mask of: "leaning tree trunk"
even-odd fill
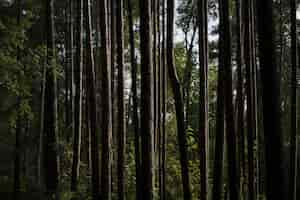
[[[118,78],[117,85],[118,106],[117,113],[118,119],[117,132],[118,144],[117,148],[118,154],[117,168],[118,196],[118,200],[123,200],[125,197],[125,179],[124,175],[125,169],[125,147],[126,143],[125,126],[125,112],[124,89],[124,54],[123,50],[124,46],[123,28],[123,0],[117,0],[116,3],[116,26],[117,60]]]
[[[151,200],[154,198],[153,177],[153,155],[154,151],[153,147],[153,135],[154,131],[153,122],[153,105],[154,101],[153,96],[153,73],[151,41],[151,0],[139,0],[140,20],[140,36],[141,40],[140,44],[141,54],[141,131],[141,156],[142,160],[141,167],[141,174],[143,174],[143,183],[141,183],[141,191],[144,200]]]
[[[235,200],[239,199],[237,178],[236,159],[236,137],[234,123],[233,99],[232,80],[231,54],[231,35],[230,31],[229,8],[229,0],[224,1],[219,1],[220,19],[220,55],[221,53],[220,65],[224,70],[224,81],[225,89],[224,87],[225,107],[226,137],[227,142],[228,166],[229,192],[229,196],[231,200]]]
[[[290,13],[291,21],[291,58],[292,62],[291,79],[291,103],[290,101],[291,109],[291,124],[290,147],[290,173],[289,175],[290,183],[289,187],[290,189],[289,193],[290,197],[289,199],[294,200],[296,199],[297,174],[297,134],[297,99],[297,32],[296,9],[296,0],[290,0],[291,14]]]
[[[46,191],[48,198],[55,196],[55,200],[59,198],[58,190],[59,174],[59,162],[57,150],[58,125],[57,122],[57,87],[56,74],[55,61],[54,28],[54,9],[53,0],[46,0],[46,13],[47,46],[47,66],[46,71],[45,94],[44,117],[44,131],[45,135],[44,148],[44,165],[45,181]]]
[[[77,6],[76,29],[77,29],[76,36],[76,57],[75,64],[76,70],[74,74],[75,76],[75,85],[76,89],[75,94],[75,111],[74,113],[75,117],[74,124],[73,149],[72,175],[71,176],[71,191],[75,193],[78,189],[78,182],[80,162],[81,144],[82,121],[82,95],[83,83],[82,79],[83,71],[83,0],[77,0]]]
[[[189,200],[192,198],[190,186],[189,173],[188,165],[187,148],[187,144],[185,127],[184,120],[184,109],[183,98],[181,89],[175,66],[174,59],[174,49],[173,51],[174,46],[173,42],[174,28],[174,0],[167,0],[167,56],[167,60],[168,72],[174,96],[177,122],[177,128],[180,157],[181,171],[183,191],[184,195],[184,200]]]
[[[140,140],[139,128],[138,107],[137,85],[137,67],[135,51],[134,30],[133,24],[132,7],[132,2],[131,0],[127,0],[128,21],[129,31],[130,54],[131,69],[132,83],[132,96],[133,110],[132,123],[134,127],[134,135],[135,157],[135,162],[136,184],[136,199],[138,200],[142,198],[141,196],[141,192],[140,187],[141,187],[140,176],[141,178],[140,171],[140,144],[139,140]]]
[[[285,199],[282,184],[284,181],[282,163],[283,165],[282,152],[281,116],[280,109],[280,79],[276,62],[276,58],[274,38],[275,38],[273,16],[273,0],[256,1],[259,47],[259,54],[261,74],[262,88],[263,114],[264,132],[265,136],[266,164],[267,171],[266,178],[267,176],[266,185],[267,183],[266,194],[267,200],[280,200]]]
[[[101,198],[104,200],[111,200],[111,156],[112,148],[111,150],[112,134],[112,126],[111,121],[112,117],[111,112],[111,82],[110,77],[111,73],[110,71],[111,69],[109,51],[110,49],[108,41],[107,20],[107,9],[106,0],[99,0],[100,24],[100,37],[101,41],[100,58],[100,76],[101,106],[100,119],[102,150],[102,155],[101,178]]]
[[[208,126],[208,83],[207,79],[208,75],[208,57],[207,59],[208,54],[207,52],[208,46],[207,35],[208,37],[207,24],[207,0],[198,0],[198,13],[199,43],[199,61],[200,65],[199,70],[200,81],[199,86],[200,90],[199,91],[199,108],[200,106],[199,115],[199,144],[198,149],[199,147],[200,171],[200,200],[207,200],[207,173],[206,169],[207,165],[207,154],[206,152],[207,148]]]

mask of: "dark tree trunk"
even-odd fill
[[[66,117],[67,137],[67,141],[71,141],[70,140],[74,134],[74,97],[74,92],[73,88],[74,80],[74,55],[73,51],[74,47],[73,43],[74,41],[74,37],[73,16],[73,7],[74,5],[73,0],[69,0],[68,2],[68,6],[67,7],[68,11],[65,11],[69,14],[67,15],[68,19],[68,25],[67,23],[68,28],[66,42],[67,46],[66,47],[66,60],[67,64],[66,75],[66,89],[67,97],[66,95],[67,100]]]
[[[224,87],[225,108],[226,134],[227,146],[228,162],[229,196],[231,200],[235,200],[239,199],[237,178],[236,159],[236,136],[234,124],[233,98],[232,81],[231,53],[231,35],[230,31],[229,8],[229,2],[226,0],[224,1],[219,1],[220,17],[220,52],[221,56],[220,63],[220,67],[224,69],[224,81],[225,89]]]
[[[219,50],[220,48],[219,57],[218,75],[217,86],[217,101],[216,122],[216,128],[215,145],[215,150],[213,172],[212,198],[212,200],[219,200],[222,198],[223,186],[223,161],[224,141],[224,132],[225,128],[224,117],[224,92],[223,88],[224,82],[224,68],[220,65],[223,61],[223,57],[222,52],[220,41],[219,42]],[[224,38],[220,38],[221,41]]]
[[[254,136],[255,138],[254,131],[254,123],[253,119],[254,115],[253,110],[253,92],[252,83],[253,79],[252,75],[253,67],[252,58],[253,54],[251,42],[251,29],[250,25],[251,19],[250,4],[251,4],[249,0],[245,0],[243,5],[244,15],[244,25],[245,29],[244,34],[244,46],[245,58],[246,76],[246,80],[247,110],[246,114],[247,122],[247,143],[248,177],[248,196],[249,200],[254,200],[255,195],[254,192],[255,187],[254,186]]]
[[[242,25],[242,6],[245,4],[242,4],[240,0],[235,0],[236,8],[236,18],[237,24],[236,29],[237,39],[236,37],[237,43],[236,57],[237,67],[237,121],[237,130],[238,148],[238,152],[239,160],[238,164],[239,168],[239,172],[240,188],[243,193],[243,188],[245,181],[245,155],[244,122],[244,104],[243,87],[244,83],[243,72],[243,55],[244,57],[243,50],[244,46],[242,32],[243,34],[242,28],[243,30],[244,25]]]
[[[207,200],[207,174],[206,169],[207,165],[206,161],[207,152],[206,154],[207,147],[208,127],[208,83],[207,79],[208,75],[208,55],[207,51],[208,47],[208,43],[207,36],[208,38],[207,23],[207,0],[198,0],[198,13],[199,43],[199,66],[200,64],[199,70],[200,82],[199,89],[200,87],[199,94],[199,108],[200,106],[199,115],[199,146],[200,172],[200,200]]]
[[[16,126],[15,131],[15,149],[14,168],[14,175],[13,194],[13,200],[18,200],[20,199],[21,185],[21,166],[20,168],[21,162],[21,146],[20,142],[21,132],[21,123],[20,114],[17,114]],[[18,112],[21,112],[19,111],[20,107],[20,97],[18,97]],[[20,4],[19,2],[18,4]]]
[[[117,129],[117,118],[116,113],[117,115],[117,109],[114,109],[117,107],[116,84],[116,70],[117,72],[116,63],[116,0],[109,0],[107,1],[111,1],[108,8],[110,11],[109,21],[110,21],[109,27],[110,27],[110,47],[111,76],[111,102],[112,106],[111,110],[112,120],[112,145],[116,144],[115,143],[115,139],[117,135],[116,133]],[[115,161],[117,156],[116,156],[114,151],[112,151],[111,159],[112,161],[111,168],[111,180],[112,178],[111,184],[111,188],[112,194],[114,191],[114,183],[115,181],[114,174],[115,164],[118,163],[113,161]]]
[[[57,91],[55,63],[54,27],[54,11],[53,0],[46,0],[46,11],[45,15],[46,19],[47,40],[47,66],[46,71],[45,94],[44,117],[44,131],[45,135],[44,148],[44,169],[45,177],[46,193],[49,198],[55,196],[55,199],[58,199],[59,166],[59,162],[57,150],[58,130],[57,117]]]
[[[153,77],[152,52],[151,29],[151,0],[139,0],[140,20],[140,36],[141,40],[140,44],[141,54],[141,145],[141,156],[142,160],[141,167],[141,174],[143,174],[143,183],[141,183],[141,191],[144,200],[151,200],[154,198],[153,183],[153,155],[154,151],[153,147],[153,136],[154,132],[153,113],[154,109],[153,105],[154,101],[153,96]]]
[[[297,150],[298,152],[297,145],[297,107],[298,109],[297,100],[297,27],[296,12],[297,8],[296,4],[296,0],[290,0],[290,9],[291,15],[290,13],[291,27],[291,34],[290,32],[291,40],[291,63],[292,67],[291,74],[291,98],[290,102],[291,110],[291,124],[290,147],[290,169],[289,180],[290,178],[289,187],[290,188],[289,195],[290,195],[289,199],[294,200],[296,199],[297,174]]]
[[[100,58],[100,76],[101,106],[100,119],[102,150],[102,155],[101,178],[101,198],[104,200],[111,200],[111,154],[112,130],[111,117],[112,119],[111,110],[111,82],[110,78],[111,74],[110,58],[109,54],[110,50],[108,38],[107,23],[107,9],[106,0],[99,0],[100,22],[100,37],[101,41]]]
[[[118,107],[117,111],[118,121],[117,129],[118,147],[117,145],[118,157],[117,171],[118,177],[118,200],[123,200],[125,197],[125,176],[124,178],[125,172],[125,147],[126,143],[125,122],[125,112],[124,89],[124,55],[123,48],[124,50],[123,23],[123,0],[117,0],[116,3],[116,28],[117,58],[118,80],[117,85]]]
[[[154,101],[154,117],[153,115],[154,123],[154,151],[156,154],[158,147],[157,149],[158,134],[158,130],[157,132],[158,126],[158,108],[158,87],[157,83],[158,79],[157,56],[157,31],[156,12],[157,14],[156,5],[158,0],[151,0],[151,8],[152,28],[152,36],[153,40],[152,51],[153,73],[154,87],[153,85],[154,91],[153,95]],[[155,168],[156,166],[156,159],[154,159],[155,163]]]
[[[129,32],[130,54],[131,69],[132,83],[132,96],[133,110],[132,123],[134,127],[134,134],[135,156],[135,162],[136,184],[136,199],[139,200],[143,197],[141,197],[140,184],[141,184],[140,180],[140,136],[139,131],[140,131],[139,127],[138,106],[137,85],[137,67],[135,51],[134,30],[132,11],[132,2],[131,0],[127,0],[128,20]]]
[[[82,93],[83,83],[82,79],[83,71],[83,0],[78,0],[77,3],[76,32],[76,57],[75,64],[76,70],[74,74],[75,76],[75,85],[76,89],[75,96],[75,110],[74,115],[75,121],[74,119],[74,124],[73,149],[72,167],[71,184],[71,191],[75,193],[78,189],[78,182],[80,162],[81,144],[82,121]]]
[[[162,51],[161,55],[162,63],[162,111],[162,140],[161,154],[162,152],[161,159],[161,196],[160,200],[166,200],[166,148],[166,115],[167,109],[166,111],[167,87],[167,76],[166,55],[166,11],[166,1],[162,0],[162,46],[161,51]]]
[[[258,26],[259,52],[262,86],[263,116],[265,140],[267,178],[266,183],[267,181],[266,195],[268,200],[280,200],[284,199],[284,190],[282,186],[283,180],[284,182],[282,163],[283,165],[282,152],[281,118],[280,107],[280,81],[276,59],[274,37],[275,37],[273,19],[273,4],[272,0],[256,1],[257,17]]]
[[[86,71],[87,73],[86,82],[88,86],[87,89],[87,101],[89,113],[91,141],[91,158],[92,180],[92,200],[99,200],[99,187],[100,189],[99,180],[99,147],[98,142],[99,138],[97,132],[97,117],[96,94],[96,82],[94,57],[93,53],[92,42],[92,24],[91,13],[90,0],[87,0],[89,5],[90,6],[86,6],[87,10],[87,48],[87,60],[86,67],[87,67]]]
[[[184,196],[184,200],[189,200],[192,198],[190,186],[189,173],[188,165],[187,146],[186,134],[184,120],[184,106],[182,93],[174,61],[173,41],[174,29],[174,0],[167,0],[167,55],[167,60],[168,72],[173,92],[175,102],[175,106],[177,123],[178,143],[179,143],[180,159],[181,169],[182,183]]]

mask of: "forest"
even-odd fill
[[[294,200],[300,199],[300,154],[298,147],[300,122],[300,37],[298,27],[300,23],[300,2],[295,0],[42,0],[0,0],[0,199],[7,200]]]

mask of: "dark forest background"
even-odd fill
[[[299,136],[299,84],[300,50],[298,1],[293,0],[61,0],[0,0],[0,199],[7,200],[35,199],[122,200],[126,199],[149,200],[190,200],[194,199],[229,200],[297,200],[300,195],[298,140]]]

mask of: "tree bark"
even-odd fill
[[[276,61],[274,37],[275,36],[273,20],[273,4],[272,0],[256,1],[257,16],[258,28],[259,50],[260,67],[261,71],[262,89],[263,113],[263,117],[265,140],[267,180],[266,196],[268,200],[277,200],[284,199],[284,190],[282,186],[283,180],[283,170],[282,166],[283,162],[282,155],[282,143],[281,126],[280,99],[280,80]]]
[[[220,23],[220,52],[221,56],[220,63],[220,67],[224,68],[224,81],[225,89],[224,87],[225,93],[224,95],[225,99],[225,115],[226,129],[225,133],[227,142],[228,165],[229,187],[229,196],[231,200],[235,200],[239,199],[237,178],[236,159],[236,136],[234,124],[233,98],[232,81],[231,53],[231,35],[230,31],[229,8],[229,2],[226,0],[224,1],[219,1]]]
[[[291,111],[291,123],[290,146],[290,169],[289,180],[290,178],[289,186],[290,190],[289,192],[290,198],[288,199],[295,200],[296,198],[297,174],[297,151],[298,153],[297,144],[297,107],[298,109],[297,100],[297,29],[296,10],[297,12],[296,0],[290,0],[290,10],[291,30],[290,34],[291,38],[291,74],[291,97],[290,101]]]
[[[153,158],[154,148],[153,144],[154,134],[154,130],[153,115],[154,109],[153,105],[154,101],[153,94],[153,72],[152,57],[151,22],[151,0],[139,0],[140,20],[140,36],[141,40],[140,44],[141,54],[141,145],[141,155],[142,160],[141,167],[141,174],[143,174],[143,182],[141,185],[141,192],[143,195],[143,199],[147,200],[151,200],[154,198],[153,183]]]
[[[166,115],[167,109],[166,111],[167,95],[167,76],[166,55],[166,5],[166,1],[162,0],[162,49],[161,47],[162,55],[161,57],[162,61],[162,112],[162,145],[161,149],[162,153],[161,158],[161,185],[161,196],[160,200],[166,200],[166,134]]]
[[[248,162],[248,196],[249,200],[253,200],[255,196],[254,193],[254,151],[254,123],[253,119],[254,115],[253,110],[253,90],[252,86],[253,78],[252,74],[253,68],[252,58],[253,54],[252,55],[251,40],[251,28],[250,21],[251,23],[250,0],[245,0],[243,8],[244,12],[244,22],[245,26],[244,39],[244,45],[246,73],[246,80],[247,110],[246,114],[247,122],[247,150],[248,154],[247,158]]]
[[[72,166],[71,185],[71,191],[75,193],[78,189],[78,183],[80,163],[81,143],[82,121],[82,95],[83,83],[82,79],[83,73],[83,0],[77,0],[77,6],[76,29],[77,29],[76,36],[76,57],[75,64],[76,70],[74,74],[75,76],[75,85],[76,89],[75,96],[75,106],[74,119],[75,117],[74,123],[73,150]]]
[[[87,30],[87,64],[86,62],[87,71],[86,69],[87,75],[86,82],[88,86],[87,89],[87,98],[88,102],[87,102],[89,109],[89,113],[91,141],[91,155],[92,185],[92,200],[99,200],[99,191],[100,187],[99,180],[99,147],[98,142],[99,138],[97,132],[97,116],[96,93],[96,82],[95,67],[93,51],[92,44],[92,37],[91,8],[91,4],[90,0],[87,0],[88,4],[87,9],[87,25],[88,23]]]
[[[244,49],[243,34],[243,28],[244,26],[242,22],[242,7],[244,4],[239,0],[235,0],[236,10],[236,18],[237,24],[236,29],[237,39],[236,37],[237,43],[236,57],[237,67],[237,121],[237,130],[238,148],[239,164],[238,162],[239,170],[240,189],[243,193],[243,188],[245,181],[245,150],[244,127],[244,104],[243,87],[244,83],[243,72],[243,65],[244,61],[243,58],[244,54],[243,47]]]
[[[46,194],[49,199],[53,199],[53,195],[55,200],[59,198],[58,190],[59,174],[59,162],[57,150],[58,131],[57,116],[57,88],[55,60],[54,29],[54,11],[53,0],[46,0],[46,11],[45,15],[46,19],[47,40],[47,61],[46,76],[45,89],[44,122],[44,129],[45,137],[44,146],[45,144],[44,153],[44,170],[45,176]]]
[[[174,0],[167,0],[167,39],[168,37],[167,44],[167,60],[168,72],[173,92],[175,102],[175,106],[177,123],[177,129],[180,157],[181,170],[182,182],[184,196],[184,200],[189,200],[192,198],[190,186],[189,171],[188,166],[187,147],[186,134],[184,120],[184,106],[182,93],[174,62],[173,38],[174,32]]]
[[[116,3],[116,28],[117,58],[118,80],[117,88],[118,100],[118,108],[117,112],[118,120],[117,132],[118,140],[118,162],[117,166],[118,182],[118,200],[122,200],[125,199],[125,179],[124,175],[125,167],[125,148],[126,142],[125,123],[125,112],[124,89],[124,55],[123,48],[124,50],[123,21],[123,0],[117,0]]]
[[[208,75],[208,62],[207,58],[208,54],[207,51],[208,47],[208,43],[207,36],[208,38],[207,23],[207,0],[198,0],[198,18],[199,40],[199,66],[200,64],[199,71],[200,81],[199,86],[200,90],[199,91],[199,108],[200,106],[199,115],[199,147],[198,145],[199,150],[200,170],[200,200],[207,200],[207,174],[206,170],[207,164],[206,159],[207,161],[207,151],[206,153],[207,148],[208,126],[208,83],[207,79]]]
[[[132,2],[131,0],[127,0],[128,21],[129,31],[130,56],[131,67],[132,87],[133,114],[132,119],[132,123],[134,127],[134,135],[135,157],[135,163],[136,185],[136,199],[138,200],[142,198],[141,195],[140,187],[141,181],[140,183],[141,178],[140,171],[140,137],[139,130],[140,132],[139,125],[138,106],[137,85],[137,67],[135,51],[134,30],[133,24],[132,7]]]
[[[101,178],[101,198],[104,200],[111,200],[111,156],[112,148],[111,150],[112,134],[112,126],[111,117],[112,119],[111,110],[111,82],[110,78],[111,72],[110,58],[109,53],[110,47],[108,39],[107,22],[107,9],[106,0],[99,0],[100,22],[100,40],[101,45],[100,54],[100,78],[101,104],[100,119],[102,150],[102,155]]]

